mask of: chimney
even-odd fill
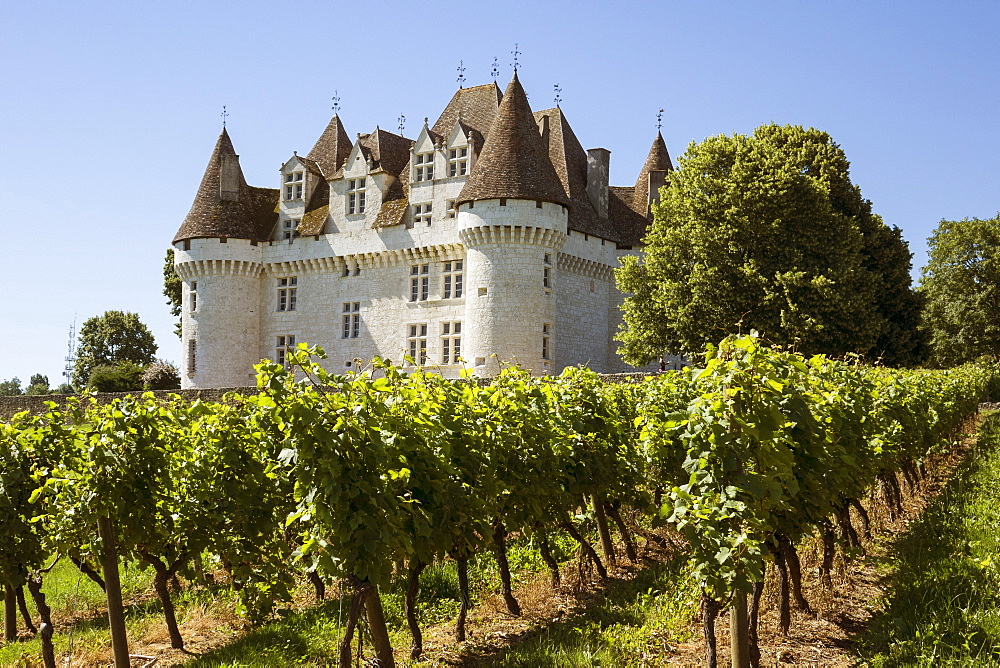
[[[650,170],[648,177],[647,204],[646,212],[648,217],[651,210],[652,202],[659,202],[660,196],[659,189],[666,184],[666,180],[667,170]]]
[[[550,130],[550,119],[548,115],[543,115],[538,122],[539,131],[543,142],[547,149],[549,148]]]
[[[603,148],[588,149],[587,156],[587,194],[600,220],[608,220],[608,199],[610,152]]]
[[[234,154],[224,154],[221,155],[220,176],[220,198],[224,201],[239,201],[240,173],[239,156]]]

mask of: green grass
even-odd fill
[[[669,664],[670,646],[692,639],[698,633],[693,623],[698,611],[698,588],[687,574],[687,555],[677,555],[671,561],[646,568],[632,581],[614,583],[605,592],[603,598],[592,603],[582,615],[550,625],[526,640],[515,645],[503,656],[495,659],[496,665],[514,667],[555,666],[566,667],[664,665]]]
[[[940,495],[911,526],[886,563],[892,587],[859,643],[862,662],[875,666],[1000,665],[1000,414],[994,414],[982,425],[977,442],[969,456]]]

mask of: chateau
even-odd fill
[[[182,334],[184,357],[181,368],[184,389],[253,385],[253,365],[266,357],[283,363],[288,350],[303,342],[324,347],[329,357],[323,362],[329,371],[344,372],[377,355],[401,363],[406,356],[451,378],[470,367],[477,375],[494,375],[504,363],[516,363],[538,374],[556,374],[566,366],[582,364],[605,373],[633,370],[618,358],[613,338],[621,319],[613,271],[623,256],[639,252],[652,204],[672,164],[659,132],[633,187],[609,187],[609,151],[603,148],[584,150],[559,107],[533,113],[516,73],[504,93],[494,84],[459,89],[431,127],[426,120],[415,141],[377,128],[352,142],[336,113],[308,155],[293,154],[281,168],[279,189],[254,187],[246,184],[232,141],[223,127],[191,209],[173,240],[177,271],[183,282]]]

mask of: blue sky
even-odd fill
[[[233,2],[58,2],[11,0],[0,5],[0,218],[3,234],[0,257],[6,305],[0,312],[0,379],[42,373],[59,383],[69,326],[110,309],[136,311],[154,332],[163,358],[178,361],[181,349],[161,292],[164,252],[189,208],[221,125],[220,111],[226,104],[230,132],[249,184],[275,187],[278,168],[294,151],[307,152],[329,121],[334,90],[341,98],[341,116],[350,135],[380,127],[395,131],[401,114],[406,116],[405,135],[415,137],[425,116],[433,122],[453,93],[460,59],[469,85],[488,83],[494,57],[499,58],[501,87],[510,79],[513,44],[521,50],[519,74],[534,109],[552,107],[555,83],[562,88],[562,108],[584,146],[610,149],[612,184],[632,185],[655,134],[657,110],[664,108],[663,133],[673,157],[711,134],[747,133],[766,122],[801,124],[827,130],[843,148],[852,164],[852,177],[887,223],[900,226],[914,253],[915,270],[925,263],[926,239],[941,218],[992,217],[1000,208],[1000,3],[995,0],[935,2],[720,1],[603,3],[597,2]]]

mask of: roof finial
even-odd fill
[[[519,57],[521,53],[518,48],[518,43],[515,43],[515,49],[511,52],[513,56],[513,61],[511,64],[516,75],[519,65]]]
[[[464,73],[466,69],[464,66],[464,61],[460,60],[460,64],[457,69],[459,75],[456,80],[460,85],[460,89],[464,88],[464,83],[466,79]]]
[[[335,89],[334,95],[331,99],[334,103],[331,107],[335,114],[338,114],[341,107],[340,102],[340,97],[337,90]]]
[[[555,93],[554,101],[556,106],[558,107],[562,101],[561,94],[562,90],[559,84],[555,83],[553,88]]]
[[[662,117],[664,112],[664,108],[660,108],[658,113],[657,116],[657,127],[658,133],[661,129],[662,125]]]
[[[495,83],[500,73],[498,63],[498,58],[494,57],[492,65],[491,75]]]
[[[405,125],[406,117],[401,113],[397,120],[398,124],[399,135],[402,135]]]
[[[226,109],[226,105],[223,105],[222,111],[220,115],[223,120],[223,128],[227,127],[226,126],[227,118],[229,114]]]

